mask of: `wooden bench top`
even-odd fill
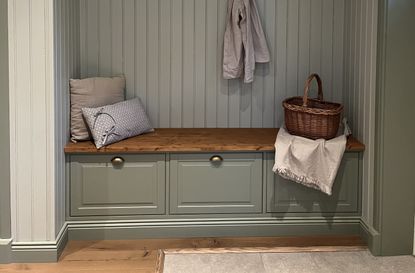
[[[166,152],[233,152],[274,151],[274,145],[278,131],[278,128],[227,128],[223,129],[219,128],[183,128],[177,129],[171,128],[167,129],[157,129],[153,132],[134,137],[102,148],[98,151],[91,141],[80,142],[76,143],[68,143],[64,149],[66,154],[95,153],[143,153]],[[347,144],[347,151],[359,152],[364,150],[365,146],[353,137],[349,137]]]

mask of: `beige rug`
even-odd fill
[[[340,252],[312,252],[290,253],[234,253],[212,254],[166,254],[164,273],[415,273],[415,258],[411,256],[383,257],[373,257],[368,250],[364,251]]]
[[[386,273],[415,273],[415,258],[411,256],[385,257],[375,257],[371,255],[369,251],[361,247],[309,247],[293,248],[281,247],[279,248],[235,248],[213,249],[195,249],[165,250],[160,252],[160,264],[157,272],[170,273],[286,273]]]

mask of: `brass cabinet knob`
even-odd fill
[[[223,158],[222,157],[218,155],[215,155],[211,157],[210,160],[211,162],[215,163],[222,162],[223,160]]]
[[[122,165],[123,165],[124,161],[125,160],[121,157],[113,157],[115,158],[111,159],[112,164],[116,167],[118,167]]]

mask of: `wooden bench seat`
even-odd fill
[[[233,152],[274,151],[274,144],[278,132],[278,128],[198,128],[181,128],[177,129],[171,128],[157,129],[153,132],[121,141],[98,150],[91,141],[66,144],[65,153],[70,154],[95,153],[143,153],[166,152],[210,152],[214,151],[229,152]],[[365,146],[353,137],[349,137],[346,150],[352,152],[359,152],[364,151]]]

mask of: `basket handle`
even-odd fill
[[[312,82],[314,78],[317,80],[318,86],[318,100],[323,100],[323,96],[322,83],[321,79],[319,75],[315,73],[312,73],[307,79],[305,85],[303,100],[303,106],[306,107],[307,107],[308,103],[308,95],[310,88]]]

